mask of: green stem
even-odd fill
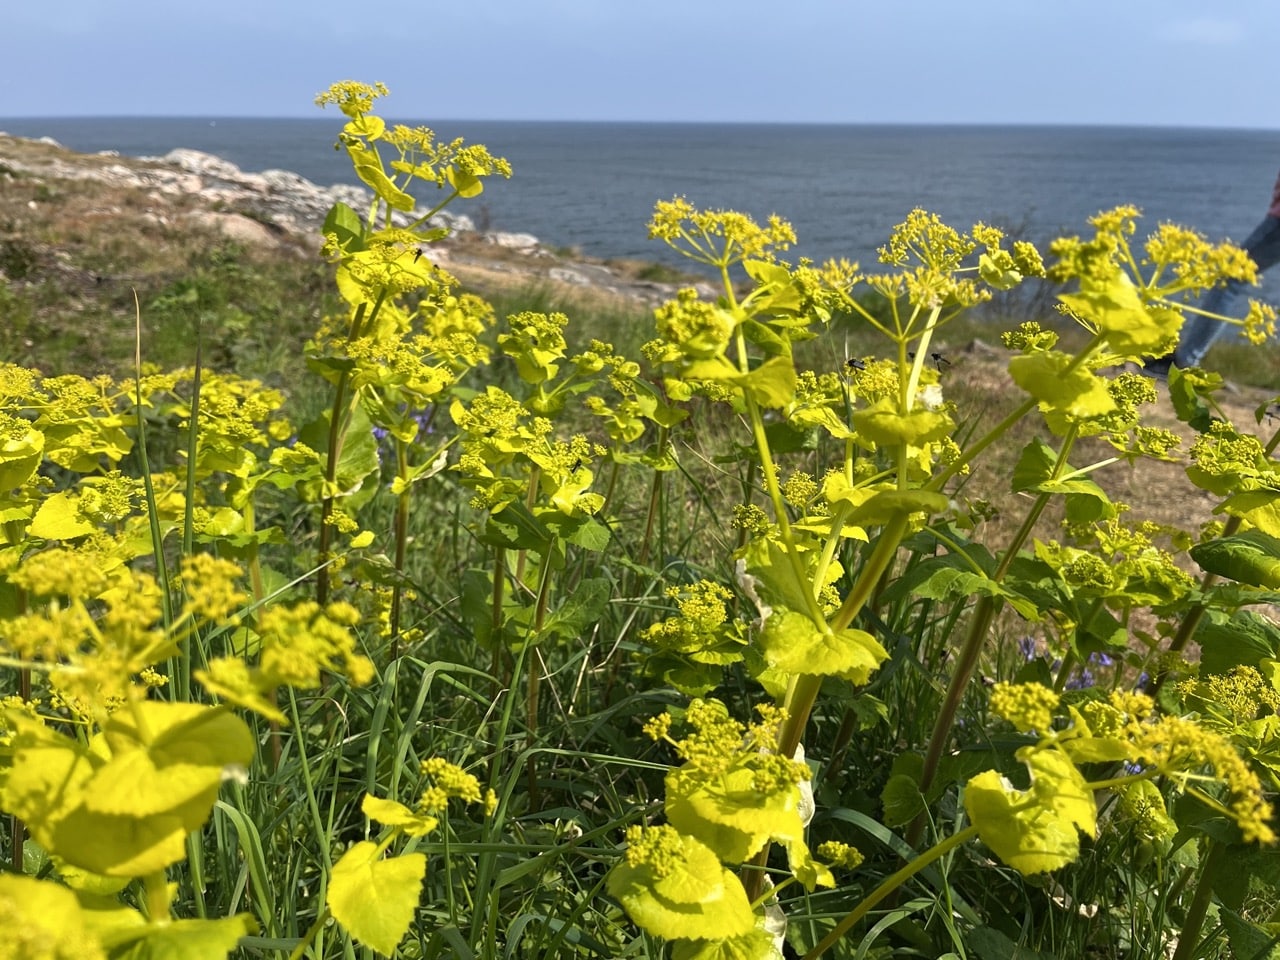
[[[825,626],[826,619],[818,602],[813,585],[805,569],[789,520],[759,407],[753,398],[747,393],[745,400],[757,450],[757,455],[767,493],[772,504],[780,538],[782,542],[796,586],[806,601],[807,611],[815,625]]]
[[[941,311],[941,307],[934,307],[925,322],[925,326],[915,350],[915,356],[911,364],[909,377],[901,396],[902,408],[905,412],[910,412],[919,383],[921,373],[928,354],[928,347],[937,324]],[[900,348],[905,350],[906,340],[900,342]]]
[[[829,629],[836,631],[846,628],[871,596],[878,582],[888,568],[895,555],[907,528],[907,516],[900,516],[884,528],[871,555],[845,602],[829,624]],[[824,678],[815,675],[798,675],[792,681],[782,704],[787,714],[779,734],[779,755],[794,758]],[[761,870],[746,871],[743,880],[749,899],[759,896],[763,874]],[[752,864],[761,867],[767,862],[769,848],[768,843]]]
[[[138,434],[137,449],[146,502],[148,506],[148,520],[162,607],[162,618],[166,632],[172,629],[174,618],[172,589],[164,553],[163,536],[156,504],[156,498],[147,451],[146,427],[143,413],[141,387],[142,379],[141,356],[141,318],[140,305],[135,291],[136,326],[135,333],[135,398],[136,424]],[[194,469],[189,461],[188,470]]]
[[[1076,656],[1073,648],[1068,648],[1063,654],[1060,666],[1056,677],[1053,684],[1053,689],[1055,693],[1061,694],[1065,688],[1065,684],[1069,678],[1070,673],[1074,668],[1076,664]]]
[[[11,817],[11,857],[13,872],[19,874],[24,873],[24,842],[26,830],[23,820],[15,815]],[[31,670],[25,666],[18,670],[19,695],[24,703],[30,702],[32,693],[31,684]],[[15,587],[17,612],[21,614],[28,613],[28,595],[23,587]],[[10,536],[10,543],[14,542]]]
[[[257,543],[251,539],[248,551],[248,564],[251,592],[255,610],[262,606],[266,599],[266,590]],[[268,750],[273,774],[278,768],[282,757],[281,726],[278,720],[270,719],[269,724]],[[252,497],[248,494],[243,512],[245,531],[252,536],[256,529],[256,518]],[[277,703],[277,691],[273,688],[266,694],[266,698],[274,707]]]
[[[182,557],[189,557],[194,555],[194,509],[196,501],[197,469],[199,450],[199,426],[203,371],[202,356],[202,326],[198,314],[195,321],[195,354],[192,378],[192,395],[188,421],[186,463],[184,482],[184,518],[182,530]],[[173,678],[173,699],[182,702],[191,701],[191,654],[197,646],[198,637],[193,634],[186,646],[186,654],[178,658],[171,671]]]
[[[900,515],[883,528],[872,554],[851,591],[836,614],[829,621],[832,631],[846,629],[870,598],[881,578],[888,569],[897,552],[908,527],[907,515]]]
[[[494,698],[498,696],[503,685],[499,675],[502,646],[501,632],[503,624],[503,609],[506,575],[506,552],[504,547],[496,546],[492,579],[491,623],[490,641],[493,646],[493,652],[491,672],[494,685]]]
[[[1181,620],[1168,648],[1168,654],[1176,654],[1181,652],[1191,640],[1208,608],[1204,602],[1197,602],[1189,607]],[[1169,658],[1149,679],[1144,690],[1151,698],[1156,698],[1173,669],[1172,658]],[[1242,522],[1241,517],[1231,516],[1224,525],[1222,537],[1230,537],[1238,531]],[[1219,580],[1218,576],[1212,573],[1205,573],[1200,582],[1199,589],[1203,593]]]
[[[152,924],[157,924],[167,921],[170,916],[170,895],[164,871],[159,870],[148,874],[143,878],[144,894],[144,900],[148,922]]]
[[[531,469],[526,491],[525,507],[532,511],[536,502],[541,469],[535,464]],[[522,548],[517,554],[514,577],[517,587],[524,585],[524,578],[527,561],[527,549]]]
[[[828,570],[834,558],[835,553],[843,537],[842,533],[845,520],[853,510],[852,505],[847,501],[840,501],[837,505],[830,518],[830,530],[823,545],[822,551],[812,577],[812,584],[822,584],[826,582]]]
[[[927,791],[932,784],[942,754],[949,739],[958,707],[979,660],[995,610],[995,599],[989,595],[980,598],[959,656],[927,748],[921,775],[921,791]],[[998,583],[1002,581],[1022,547],[1031,534],[1050,499],[1050,494],[1040,493],[1006,549],[999,565],[992,575],[992,580]],[[1077,434],[1073,427],[1064,438],[1063,444],[1050,475],[1052,479],[1057,479],[1067,467],[1069,454]],[[908,837],[913,846],[918,842],[924,827],[923,815],[910,825]]]
[[[307,807],[312,817],[315,836],[327,873],[331,873],[333,864],[330,852],[330,832],[325,827],[318,803],[312,774],[303,739],[298,738],[298,758],[307,800]],[[292,687],[288,687],[288,700],[294,729],[299,731],[304,729],[299,715],[295,693]]]
[[[753,498],[756,476],[757,463],[753,460],[748,463],[746,473],[742,479],[742,488],[741,501],[743,505],[750,505]],[[740,528],[735,549],[735,555],[745,547],[748,541],[749,535],[749,530],[745,526]]]
[[[964,641],[957,657],[954,670],[928,742],[921,772],[920,788],[923,793],[931,787],[954,725],[955,718],[974,671],[978,664],[995,611],[995,599],[990,596],[983,596],[978,600]],[[1012,541],[992,579],[997,582],[1002,580],[1022,544],[1029,535],[1049,499],[1049,494],[1040,494]],[[925,819],[921,813],[908,828],[907,838],[910,845],[915,846],[923,834]]]
[[[1037,406],[1039,401],[1034,398],[1030,398],[1016,408],[979,440],[962,451],[961,455],[926,485],[925,490],[938,491],[989,446],[1004,436],[1012,426],[1020,421]]]
[[[495,917],[488,918],[477,910],[472,919],[470,943],[476,943],[483,930],[496,921],[498,889],[490,889],[496,870],[497,852],[506,848],[498,843],[497,838],[505,819],[505,799],[494,813],[486,819],[482,842],[493,845],[494,852],[486,852],[477,858],[474,888],[477,892],[477,902],[483,895],[483,891],[490,890],[489,912]],[[497,792],[507,748],[506,740],[514,712],[515,697],[511,695],[532,644],[525,642],[516,655],[511,679],[498,721],[498,727],[492,740],[494,752],[490,762],[487,784],[488,789]],[[476,742],[482,742],[483,730],[476,733]],[[484,951],[479,956],[496,956],[493,952]]]
[[[639,553],[637,557],[637,563],[642,566],[647,562],[658,512],[660,506],[665,474],[659,470],[654,470],[643,537]],[[669,440],[669,429],[661,426],[656,444],[659,451],[665,448]]]
[[[194,555],[194,509],[196,501],[197,465],[199,450],[199,428],[203,370],[202,353],[202,325],[198,314],[195,320],[195,353],[192,380],[192,394],[188,421],[181,556],[189,557]],[[192,894],[197,918],[208,918],[205,897],[204,856],[203,832],[197,830],[187,835],[185,842]],[[185,645],[185,653],[177,658],[170,671],[173,681],[172,697],[177,702],[191,701],[191,673],[193,652],[202,650],[198,628],[193,623],[191,635]],[[260,587],[261,579],[260,567],[255,563],[250,566],[251,578],[257,574],[256,584]],[[252,500],[246,522],[252,523]],[[278,741],[273,739],[273,746],[278,752]]]
[[[335,386],[329,426],[325,472],[326,488],[322,502],[319,538],[319,564],[321,568],[317,580],[316,600],[322,607],[326,605],[329,591],[329,574],[327,569],[332,535],[330,521],[334,504],[334,498],[331,492],[335,487],[340,453],[345,432],[346,394],[350,376],[349,370],[342,370]],[[368,303],[361,303],[356,309],[348,331],[347,345],[356,340],[375,319],[386,297],[386,291],[380,291],[370,311]]]
[[[530,752],[527,764],[527,779],[530,810],[537,810],[539,794],[535,756],[533,750],[538,729],[538,714],[542,674],[541,661],[535,650],[529,666],[527,681],[527,724],[526,745]],[[551,564],[549,556],[543,558],[542,570],[533,626],[525,641],[527,646],[535,645],[544,625],[549,602],[551,583],[549,572]]]
[[[309,927],[303,937],[290,954],[289,960],[301,960],[307,949],[330,918],[329,908],[325,907],[320,913],[313,924]]]
[[[818,602],[813,582],[807,573],[791,528],[759,405],[749,391],[744,391],[743,395],[757,452],[757,462],[761,469],[766,491],[772,505],[779,533],[798,592],[804,597],[809,615],[815,625],[825,627],[826,619]],[[749,372],[750,367],[746,336],[740,323],[735,334],[738,369],[744,374]],[[721,266],[722,278],[728,301],[735,312],[739,309],[725,262]]]
[[[1223,848],[1211,838],[1206,838],[1205,864],[1180,931],[1178,945],[1171,960],[1188,960],[1197,955],[1197,948],[1208,910],[1212,900],[1214,881],[1224,858]]]
[[[887,878],[848,914],[812,949],[804,955],[803,960],[815,960],[834,945],[874,907],[916,874],[957,847],[977,836],[979,829],[975,826],[970,826],[931,848]]]
[[[616,459],[612,459],[611,461],[609,478],[604,495],[604,501],[600,513],[601,517],[610,515],[618,479],[620,472],[620,462]]]
[[[401,490],[397,498],[394,535],[395,539],[394,567],[396,574],[392,595],[389,630],[391,642],[390,657],[392,661],[398,659],[401,614],[408,533],[410,487],[408,483],[409,469],[406,444],[397,438],[396,442],[397,476],[401,483]]]
[[[977,663],[994,614],[995,604],[992,597],[982,596],[975,606],[969,629],[957,658],[957,664],[937,716],[926,751],[921,773],[920,790],[924,794],[932,784],[953,727],[955,716]],[[910,825],[907,835],[908,844],[915,847],[923,834],[925,820],[923,812]]]

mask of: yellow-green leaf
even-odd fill
[[[145,749],[157,767],[163,769],[186,765],[197,766],[221,771],[228,766],[247,766],[254,754],[254,737],[244,721],[225,709],[198,704],[145,701],[128,710],[116,711],[104,726],[103,733],[114,755],[129,749]],[[174,791],[171,795],[178,802],[186,799],[185,795]]]
[[[51,852],[90,870],[58,846],[56,831],[60,823],[81,804],[85,785],[102,761],[73,740],[48,728],[41,722],[20,711],[10,710],[5,713],[5,722],[14,732],[9,745],[12,763],[0,781],[0,807],[23,820],[34,839]]]
[[[66,862],[62,858],[50,855],[56,867],[59,879],[72,889],[93,897],[112,897],[126,887],[130,881],[129,878],[109,877],[91,872]]]
[[[44,434],[30,426],[21,436],[8,435],[0,445],[0,492],[7,492],[23,485],[34,475],[42,460],[45,443]]]
[[[803,838],[803,829],[790,837],[778,838],[787,851],[789,866],[793,874],[805,889],[811,892],[817,887],[835,887],[834,875],[828,866],[815,860]]]
[[[1042,406],[1077,419],[1084,419],[1106,415],[1115,410],[1115,403],[1107,388],[1107,382],[1082,366],[1071,367],[1072,358],[1058,351],[1015,356],[1009,363],[1010,376],[1019,387],[1041,402]]]
[[[424,835],[435,829],[438,824],[437,818],[416,812],[410,808],[393,800],[377,797],[371,794],[366,794],[362,801],[361,810],[370,819],[388,826],[399,827],[408,836],[419,836]]]
[[[1116,269],[1109,277],[1082,277],[1078,294],[1059,295],[1059,301],[1106,336],[1108,346],[1118,355],[1129,360],[1139,360],[1147,356],[1162,356],[1175,344],[1182,321],[1181,315],[1171,309],[1145,306],[1139,291],[1126,272]]]
[[[868,632],[850,628],[834,632],[825,626],[819,627],[807,616],[794,611],[784,610],[773,615],[766,624],[760,639],[761,650],[769,664],[789,674],[842,677],[858,684],[866,683],[872,673],[889,654]]]
[[[717,777],[694,780],[674,771],[665,778],[667,791],[665,810],[669,822],[683,833],[695,838],[710,848],[722,862],[742,863],[756,853],[771,839],[782,840],[802,835],[803,825],[799,812],[800,794],[798,786],[792,784],[766,791],[757,790],[756,776],[743,757],[735,762],[735,766]]]
[[[671,960],[781,960],[782,956],[775,947],[773,936],[758,927],[743,935],[722,939],[676,940],[672,946]]]
[[[369,114],[361,114],[348,122],[344,127],[344,133],[348,135],[363,137],[369,140],[379,139],[385,131],[385,120],[377,115]]]
[[[409,930],[419,898],[426,867],[426,855],[413,853],[391,858],[379,858],[377,843],[363,841],[353,845],[333,867],[326,902],[335,919],[355,938],[382,954],[390,956]]]
[[[462,198],[472,198],[481,194],[484,188],[482,180],[473,174],[454,166],[449,166],[444,171],[446,179]]]
[[[860,437],[879,446],[913,445],[917,446],[948,437],[954,428],[954,423],[946,413],[919,408],[907,414],[901,414],[893,403],[883,399],[867,409],[855,411],[851,417],[855,429]]]
[[[1023,275],[1012,266],[1000,263],[988,253],[982,253],[979,258],[979,274],[986,283],[999,290],[1010,290],[1023,280]]]
[[[847,519],[848,523],[863,527],[884,525],[904,515],[922,513],[931,516],[945,512],[950,507],[950,500],[946,495],[926,490],[883,490],[875,493],[853,511]]]
[[[693,360],[686,365],[683,372],[683,378],[687,380],[705,380],[719,382],[732,382],[742,375],[736,366],[724,357],[719,355]],[[727,311],[720,311],[725,316],[730,317]]]
[[[95,893],[78,892],[84,924],[92,937],[97,939],[115,957],[116,948],[132,942],[143,935],[148,925],[147,920],[138,909],[124,904],[113,894],[103,891]],[[59,874],[65,881],[66,875],[60,865]],[[121,887],[132,881],[120,880]]]
[[[1002,861],[1025,875],[1047,872],[1075,861],[1079,854],[1079,833],[1083,832],[1091,836],[1096,832],[1096,804],[1085,780],[1065,753],[1053,748],[1024,747],[1015,754],[1030,769],[1031,785],[1028,791],[1017,791],[995,771],[990,770],[973,777],[965,787],[964,805],[981,838]]]
[[[358,177],[373,190],[376,195],[394,209],[406,212],[412,211],[415,206],[414,198],[397,187],[384,171],[381,160],[375,150],[370,149],[358,141],[347,141],[346,147]]]
[[[663,878],[648,864],[631,865],[624,858],[610,871],[606,883],[609,894],[619,901],[635,923],[650,933],[671,939],[705,938],[718,939],[745,934],[754,928],[754,916],[741,883],[733,872],[723,867],[713,852],[693,837],[681,834],[681,856],[672,860],[670,872]]]
[[[54,854],[75,866],[109,877],[134,877],[163,868],[185,857],[184,838],[208,819],[225,766],[248,764],[253,752],[253,738],[241,720],[221,710],[200,705],[147,702],[135,706],[146,727],[150,743],[142,745],[132,709],[117,710],[104,729],[105,756],[88,751],[30,718],[9,721],[18,731],[13,741],[14,765],[0,792],[0,803],[27,821],[34,837]]]
[[[96,528],[94,524],[82,518],[79,512],[79,496],[73,491],[67,490],[52,495],[42,503],[32,520],[29,530],[31,536],[43,539],[56,540],[65,540],[84,536],[93,532]]]
[[[148,925],[142,929],[144,936],[132,942],[126,950],[113,950],[112,960],[224,960],[237,946],[241,938],[256,933],[258,928],[254,919],[249,914],[239,914],[229,917],[214,919],[184,919],[161,924]]]
[[[1256,490],[1232,494],[1216,508],[1214,512],[1223,512],[1247,521],[1259,530],[1273,537],[1280,537],[1280,492],[1267,490]]]
[[[226,702],[255,712],[282,725],[288,725],[287,717],[266,695],[274,686],[274,681],[264,677],[261,669],[249,667],[238,651],[236,655],[209,659],[207,668],[193,671],[193,676],[211,693]],[[241,632],[233,633],[233,641],[240,641],[234,645],[256,652],[260,645],[260,637],[246,628]]]
[[[101,943],[88,929],[76,895],[70,890],[56,883],[13,874],[0,874],[0,917],[6,919],[0,955],[17,959],[42,957],[103,960],[106,956]]]
[[[730,379],[759,405],[766,408],[782,408],[792,401],[795,393],[796,377],[794,366],[790,358],[780,357],[773,357],[745,375],[739,375]]]

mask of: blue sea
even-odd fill
[[[464,137],[510,159],[516,171],[512,181],[491,180],[482,197],[453,207],[497,230],[531,232],[549,246],[574,246],[593,256],[670,260],[661,244],[647,239],[645,226],[655,201],[681,193],[697,206],[741,209],[761,218],[775,212],[793,223],[801,241],[794,253],[820,260],[841,255],[874,266],[876,249],[913,206],[922,206],[962,229],[980,220],[1003,227],[1017,237],[1042,243],[1062,233],[1087,233],[1086,217],[1122,202],[1140,206],[1151,225],[1168,219],[1199,230],[1213,239],[1243,240],[1266,211],[1280,162],[1280,131],[1099,127],[869,126],[451,121],[423,121],[443,138]],[[320,119],[0,118],[0,130],[27,137],[49,136],[77,151],[115,150],[130,156],[162,155],[177,146],[219,155],[246,170],[290,169],[320,184],[356,182],[344,153],[333,150],[340,119],[337,114]],[[1263,294],[1280,300],[1280,276],[1269,276]]]

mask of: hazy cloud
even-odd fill
[[[1163,40],[1180,44],[1217,47],[1238,44],[1244,37],[1245,33],[1243,24],[1236,20],[1207,17],[1176,20],[1165,24],[1160,29],[1160,36]]]

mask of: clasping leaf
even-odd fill
[[[1067,755],[1059,750],[1024,747],[1015,754],[1030,770],[1031,785],[1028,791],[1018,791],[993,769],[972,778],[965,787],[964,805],[982,840],[1002,861],[1025,875],[1047,872],[1075,861],[1079,854],[1079,832],[1093,836],[1096,830],[1096,804],[1086,782]]]
[[[1167,308],[1149,307],[1144,304],[1138,289],[1128,275],[1117,268],[1110,276],[1103,278],[1085,276],[1081,278],[1079,294],[1059,295],[1059,300],[1075,313],[1105,335],[1109,347],[1117,354],[1129,360],[1138,360],[1144,357],[1162,355],[1175,339],[1182,324],[1181,314]]]
[[[880,400],[874,406],[852,413],[852,420],[859,437],[879,446],[909,445],[918,446],[928,442],[940,440],[949,435],[954,428],[954,422],[943,412],[918,409],[906,414],[900,413],[895,405],[887,400]]]
[[[1010,376],[1018,386],[1041,402],[1043,407],[1074,418],[1084,419],[1106,415],[1115,410],[1115,402],[1107,388],[1106,381],[1081,366],[1072,367],[1073,358],[1056,351],[1014,357],[1009,364]]]
[[[858,684],[865,684],[872,673],[888,656],[887,651],[867,632],[851,628],[833,632],[829,628],[816,626],[809,617],[794,611],[783,611],[774,614],[767,623],[760,639],[762,652],[771,666],[792,675],[837,676]]]
[[[607,878],[607,892],[621,903],[635,923],[650,933],[672,939],[720,939],[743,935],[754,929],[755,919],[741,883],[733,872],[723,867],[711,849],[693,837],[679,834],[679,856],[665,859],[661,870],[647,862],[632,864],[625,860],[615,866]]]

